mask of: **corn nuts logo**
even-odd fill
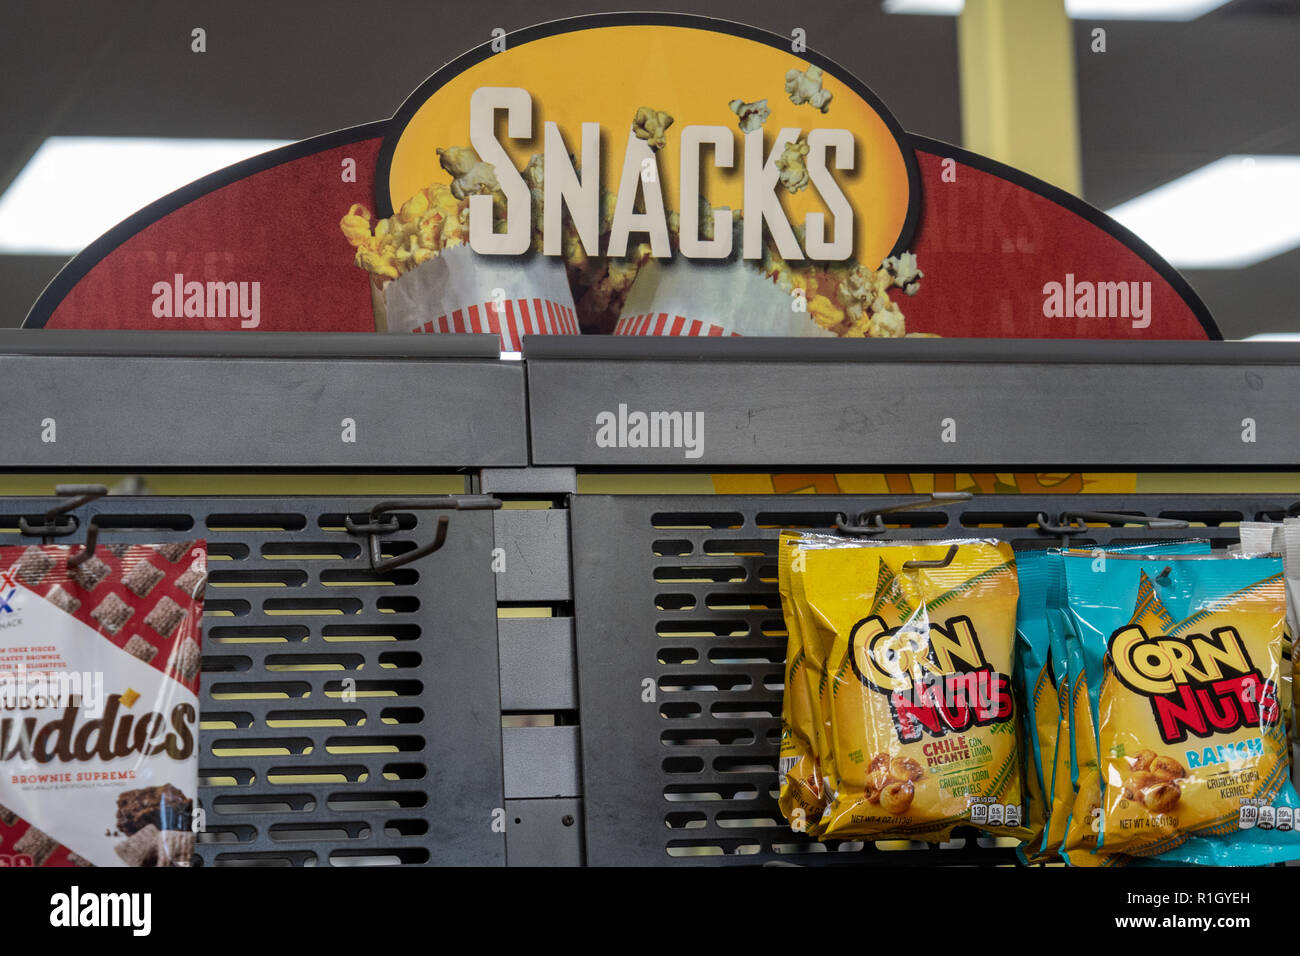
[[[1109,642],[1109,654],[1116,677],[1128,688],[1149,699],[1159,732],[1166,743],[1181,743],[1191,735],[1202,739],[1244,727],[1265,728],[1278,722],[1277,687],[1255,667],[1237,630],[1228,626],[1213,629],[1209,635],[1191,634],[1184,637],[1149,635],[1140,625],[1130,625],[1113,632]]]
[[[880,617],[874,615],[856,623],[850,636],[852,669],[864,685],[888,697],[895,728],[902,743],[919,741],[925,733],[935,738],[1007,720],[1013,715],[1009,676],[995,671],[986,659],[975,628],[967,616],[956,616],[941,624],[930,622],[926,628],[911,623],[889,629]]]

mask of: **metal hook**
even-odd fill
[[[40,536],[44,539],[71,534],[78,529],[79,523],[75,517],[70,516],[66,522],[58,522],[58,518],[88,503],[108,494],[108,488],[102,485],[82,485],[67,484],[55,486],[55,495],[62,497],[69,497],[73,500],[64,502],[46,511],[43,516],[43,524],[34,524],[28,521],[24,515],[19,517],[19,529],[22,534]],[[42,543],[50,543],[47,539]]]
[[[863,525],[862,521],[866,516],[865,512],[861,514],[852,522],[845,513],[838,513],[834,525],[834,530],[845,534],[868,535],[885,533],[888,529],[879,514],[875,514],[873,523]]]
[[[89,560],[93,555],[97,546],[98,535],[100,530],[97,520],[98,516],[93,516],[88,520],[86,543],[81,551],[69,555],[67,562],[68,566],[73,567],[79,566]]]
[[[948,567],[956,557],[959,549],[959,544],[953,543],[943,558],[928,560],[910,560],[902,564],[903,570],[926,569],[935,569]]]
[[[1190,526],[1188,520],[1178,519],[1097,511],[1067,511],[1062,514],[1062,519],[1068,520],[1095,521],[1113,523],[1128,523],[1144,525],[1153,529],[1184,529]]]
[[[371,570],[380,573],[390,571],[440,550],[444,544],[448,533],[449,517],[439,516],[433,541],[414,550],[387,559],[383,559],[381,535],[391,534],[399,530],[399,523],[396,518],[388,517],[393,512],[401,510],[472,510],[499,509],[502,503],[499,499],[484,495],[448,495],[433,498],[383,501],[371,507],[368,522],[362,523],[353,521],[350,515],[345,516],[344,524],[348,533],[369,535],[369,553]]]
[[[1068,524],[1062,525],[1051,522],[1044,513],[1037,513],[1036,522],[1041,531],[1053,534],[1057,534],[1067,538],[1071,535],[1081,533],[1087,530],[1087,524],[1082,519],[1072,518]]]
[[[1300,515],[1300,501],[1297,501],[1283,510],[1275,510],[1260,512],[1259,519],[1273,521],[1275,516],[1283,520]]]
[[[970,492],[935,492],[922,499],[861,511],[852,522],[843,512],[836,516],[835,530],[849,534],[879,534],[888,530],[881,516],[887,514],[926,507],[933,504],[941,504],[972,499]]]

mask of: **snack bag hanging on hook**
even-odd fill
[[[1048,815],[1041,851],[1045,856],[1058,855],[1063,845],[1072,805],[1077,769],[1073,738],[1074,730],[1069,708],[1070,694],[1069,668],[1063,629],[1061,625],[1064,605],[1064,570],[1057,551],[1049,551],[1044,570],[1045,614],[1051,664],[1056,687],[1058,722],[1051,776],[1047,794]]]
[[[1247,864],[1275,861],[1300,854],[1300,840],[1294,830],[1296,795],[1288,780],[1289,748],[1278,698],[1286,607],[1281,558],[1257,557],[1110,555],[1099,568],[1089,555],[1065,554],[1070,616],[1084,648],[1088,668],[1102,677],[1090,691],[1096,726],[1102,793],[1099,851],[1161,857],[1170,862]]]
[[[1043,851],[1055,747],[1060,721],[1058,693],[1050,662],[1050,643],[1046,617],[1046,602],[1051,556],[1046,551],[1030,550],[1017,553],[1019,599],[1017,604],[1015,676],[1023,707],[1022,724],[1024,745],[1023,762],[1027,809],[1025,822],[1032,834],[1017,852],[1024,863],[1042,862],[1054,858],[1056,853]]]
[[[1172,541],[1113,545],[1077,551],[1049,550],[1047,560],[1050,568],[1047,598],[1047,617],[1053,666],[1058,678],[1059,698],[1062,710],[1057,759],[1058,772],[1054,782],[1052,814],[1049,820],[1050,847],[1060,851],[1067,863],[1077,866],[1100,866],[1119,862],[1113,854],[1108,860],[1095,853],[1101,824],[1101,790],[1096,747],[1095,719],[1088,694],[1090,679],[1099,684],[1101,675],[1086,672],[1086,659],[1068,611],[1067,585],[1063,555],[1069,553],[1085,556],[1101,567],[1107,555],[1137,552],[1156,554],[1209,554],[1209,542],[1198,538]]]
[[[848,548],[809,549],[804,558],[804,590],[810,622],[830,645],[826,661],[831,746],[835,785],[823,835],[828,838],[915,838],[938,842],[948,839],[954,826],[972,824],[990,833],[1025,838],[1018,731],[1012,681],[1017,588],[1014,557],[1008,543],[972,541]]]
[[[161,544],[101,545],[88,555],[80,545],[0,546],[0,857],[15,867],[72,866],[189,867],[194,857],[199,766],[199,688],[206,549],[203,540]]]
[[[876,548],[898,544],[875,538],[813,532],[785,531],[780,536],[778,554],[778,585],[788,637],[785,662],[779,778],[780,792],[779,805],[791,827],[817,836],[824,829],[825,817],[835,785],[834,756],[830,746],[829,699],[830,688],[824,664],[830,648],[822,630],[810,623],[803,582],[808,551],[829,548]],[[892,581],[892,571],[877,581],[875,591],[885,593]],[[864,593],[864,599],[871,599],[874,593]]]
[[[1297,631],[1296,618],[1297,607],[1295,587],[1300,571],[1296,555],[1288,542],[1288,536],[1294,538],[1295,527],[1300,520],[1287,517],[1284,522],[1244,521],[1239,525],[1240,545],[1229,547],[1229,552],[1248,556],[1274,554],[1282,555],[1288,596],[1287,625],[1283,645],[1283,658],[1282,679],[1279,688],[1279,700],[1289,736],[1294,739],[1293,670],[1292,639]]]
[[[778,586],[788,638],[783,677],[782,715],[778,781],[780,809],[793,830],[815,832],[828,805],[827,791],[818,757],[821,719],[820,707],[814,694],[819,680],[821,660],[815,649],[806,646],[799,612],[801,593],[802,548],[804,536],[795,532],[785,532],[780,536],[778,555]]]

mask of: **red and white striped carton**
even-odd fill
[[[722,262],[696,262],[678,257],[667,264],[651,259],[640,268],[616,323],[613,335],[836,337],[813,321],[807,312],[794,312],[793,297],[760,273],[755,263],[738,260]]]
[[[191,866],[195,840],[194,816],[199,774],[199,690],[203,596],[206,579],[206,546],[202,540],[156,545],[100,545],[86,562],[68,565],[81,546],[34,545],[0,547],[0,867],[87,866]]]
[[[579,325],[563,262],[542,256],[504,257],[478,255],[467,245],[450,248],[393,281],[372,279],[371,288],[377,331],[429,333],[498,333],[504,351],[520,351],[523,335],[579,335]]]

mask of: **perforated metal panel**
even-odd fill
[[[448,538],[440,551],[382,575],[369,571],[365,539],[345,532],[343,515],[362,521],[376,500],[324,496],[306,498],[107,498],[77,513],[83,520],[98,512],[102,544],[207,538],[211,563],[204,622],[200,801],[208,821],[197,852],[206,865],[504,864],[504,836],[492,828],[494,809],[503,807],[495,586],[488,559],[494,542],[491,512],[451,512]],[[433,538],[438,512],[399,513],[400,529],[385,547],[386,555],[408,551]],[[0,499],[0,544],[31,542],[17,533],[17,515],[38,516],[53,499]]]
[[[924,844],[820,843],[788,830],[777,807],[775,790],[785,634],[777,591],[776,544],[781,527],[831,528],[838,511],[851,514],[908,499],[894,497],[754,496],[577,496],[571,506],[587,862],[594,865],[749,864],[783,860],[803,863],[958,864],[1012,862],[1011,850],[960,832],[950,847],[930,849]],[[1059,545],[1062,539],[1037,527],[1040,512],[1054,523],[1069,509],[1183,518],[1195,526],[1185,530],[1097,522],[1071,540],[1083,544],[1205,536],[1220,547],[1238,539],[1233,523],[1265,517],[1274,519],[1297,503],[1295,498],[1248,496],[1018,496],[984,496],[970,502],[886,515],[890,538],[981,536],[1009,540],[1018,548]]]

